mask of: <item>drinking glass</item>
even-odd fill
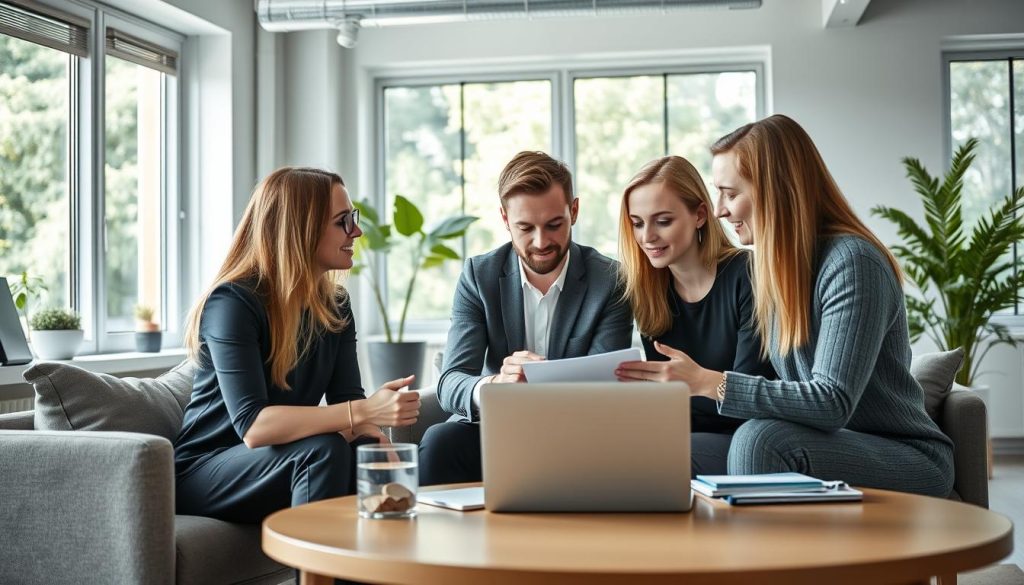
[[[359,512],[362,517],[375,519],[390,518],[410,518],[415,516],[416,494],[418,483],[417,445],[404,443],[396,444],[378,444],[358,445],[357,450],[357,488]]]

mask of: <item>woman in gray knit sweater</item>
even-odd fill
[[[720,193],[718,216],[731,222],[743,244],[756,244],[753,265],[754,319],[779,380],[739,373],[706,370],[680,351],[672,356],[677,375],[689,383],[692,393],[718,399],[721,414],[749,420],[736,431],[728,456],[728,473],[739,474],[796,471],[827,479],[840,479],[856,485],[946,497],[953,484],[952,443],[926,414],[922,389],[909,372],[911,353],[899,266],[892,255],[854,213],[836,185],[808,134],[792,118],[776,115],[742,127],[717,141],[712,147],[714,182]]]

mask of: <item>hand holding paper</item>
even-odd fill
[[[528,383],[576,382],[600,382],[617,381],[615,371],[619,364],[625,361],[634,361],[642,359],[641,349],[635,348],[628,349],[581,357],[546,361],[530,361],[522,364],[522,369]]]

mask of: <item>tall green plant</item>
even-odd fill
[[[419,271],[439,266],[448,260],[460,260],[460,255],[442,242],[446,240],[462,237],[470,225],[479,218],[467,215],[458,215],[444,219],[429,232],[424,230],[424,217],[416,205],[401,195],[395,195],[391,224],[382,223],[381,216],[368,200],[355,201],[354,205],[360,211],[363,236],[356,241],[356,255],[357,261],[352,270],[352,274],[363,274],[367,276],[383,321],[387,343],[402,342],[408,310]],[[411,275],[406,285],[397,335],[393,336],[392,329],[384,297],[383,283],[380,279],[380,260],[393,249],[399,236],[406,238],[411,248],[411,255],[408,259],[412,267]],[[392,257],[390,261],[401,261],[401,258]]]
[[[1024,301],[1024,258],[1009,255],[1014,244],[1024,241],[1024,187],[1009,194],[974,225],[969,234],[965,232],[962,215],[963,178],[973,161],[977,140],[971,138],[956,151],[950,168],[941,182],[929,174],[917,158],[904,158],[902,162],[924,206],[925,225],[921,226],[902,211],[884,206],[876,206],[871,212],[894,223],[903,242],[891,248],[919,294],[906,296],[909,327],[912,341],[916,341],[925,333],[941,349],[963,348],[965,355],[963,366],[957,375],[957,383],[971,386],[985,356],[996,344],[1017,344],[1004,325],[990,322],[992,315]]]

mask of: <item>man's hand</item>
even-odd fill
[[[527,382],[523,371],[522,364],[533,361],[545,361],[544,357],[529,351],[518,351],[505,358],[499,373],[491,376],[490,382],[495,383],[516,383]]]

